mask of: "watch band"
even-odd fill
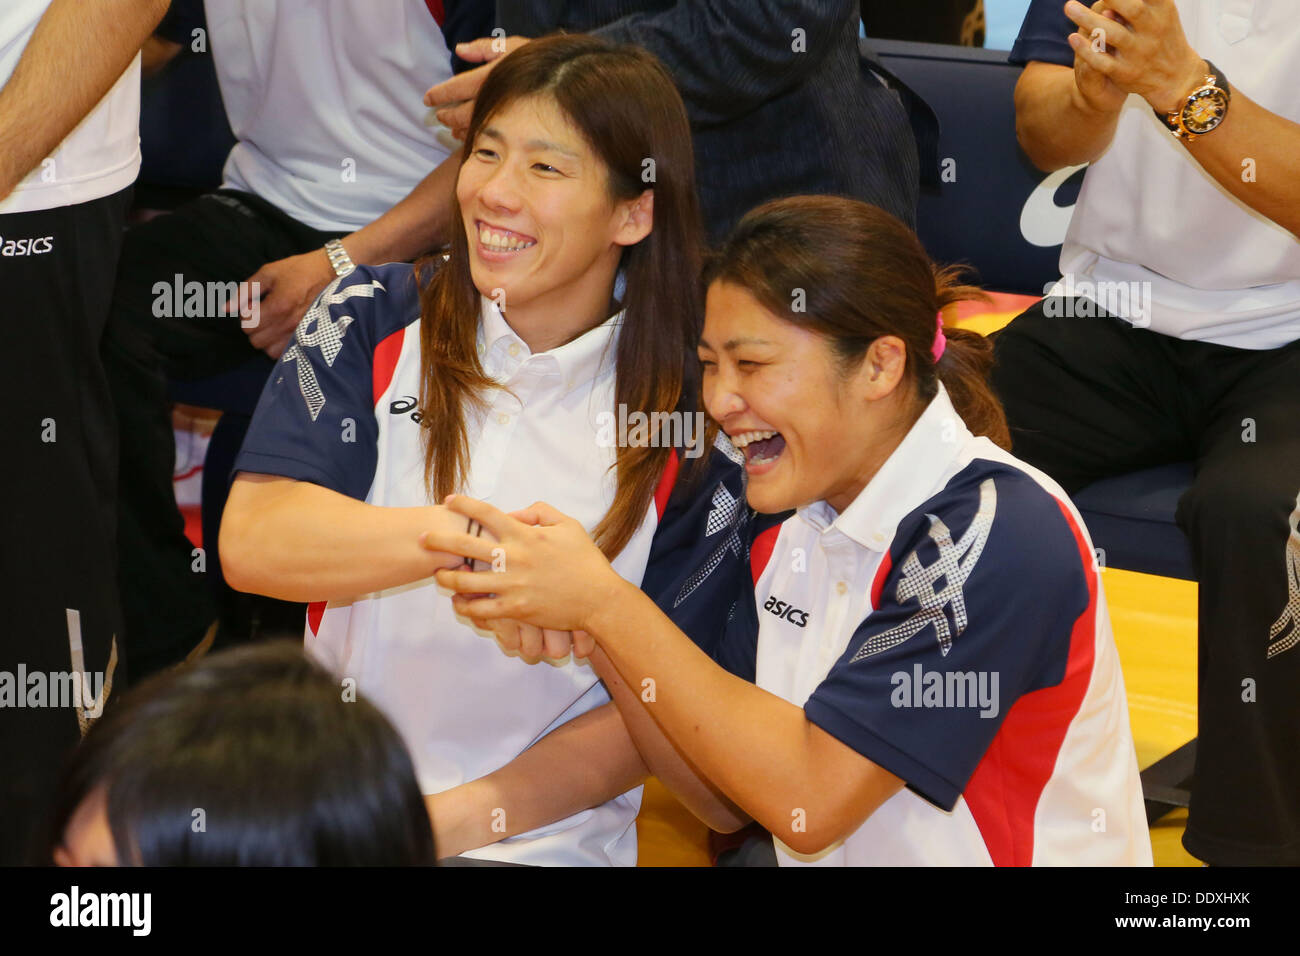
[[[335,273],[340,278],[345,277],[355,271],[356,266],[339,239],[331,239],[325,243],[324,248]]]
[[[1189,143],[1194,141],[1198,136],[1207,134],[1221,125],[1232,96],[1232,90],[1225,76],[1212,62],[1206,59],[1207,72],[1204,77],[1204,83],[1189,93],[1179,107],[1167,113],[1153,107],[1153,111],[1159,120],[1179,138],[1186,138]],[[1206,91],[1216,89],[1223,92],[1224,113],[1212,127],[1198,132],[1187,128],[1183,120],[1183,115],[1192,103]]]

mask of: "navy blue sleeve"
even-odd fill
[[[731,607],[747,578],[748,531],[749,511],[744,499],[744,475],[740,466],[717,447],[710,450],[706,467],[688,483],[684,466],[658,523],[641,587],[669,618],[701,648],[710,653],[720,637]]]
[[[749,551],[754,537],[776,519],[756,514],[746,503],[744,467],[724,451],[725,438],[711,451],[706,470],[692,482],[680,481],[669,499],[653,540],[641,589],[655,601],[663,612],[706,653],[739,676],[752,680],[757,632]],[[749,644],[748,662],[744,647]]]
[[[1012,706],[1023,694],[1064,680],[1073,629],[1092,601],[1081,547],[1058,502],[1020,471],[976,461],[951,482],[944,492],[902,520],[890,552],[891,563],[877,607],[855,631],[843,655],[804,705],[808,719],[870,760],[903,779],[909,787],[945,811],[953,808]]]
[[[419,297],[412,267],[401,263],[375,268],[362,267],[327,287],[297,327],[292,342],[274,368],[262,394],[234,470],[282,476],[319,485],[363,501],[367,496],[376,470],[378,426],[374,410],[374,352],[380,341],[419,318]]]
[[[1008,59],[1012,64],[1023,65],[1031,61],[1039,61],[1072,67],[1074,61],[1074,53],[1066,39],[1070,34],[1076,32],[1078,28],[1064,13],[1065,0],[1033,0]]]
[[[478,63],[470,63],[455,55],[454,51],[457,44],[489,36],[495,24],[495,4],[477,0],[444,0],[444,19],[441,25],[447,47],[452,53],[452,66],[454,74],[483,65]]]

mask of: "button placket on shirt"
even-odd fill
[[[502,337],[489,348],[479,343],[479,352],[485,371],[508,388],[495,390],[473,456],[471,492],[485,498],[493,493],[509,460],[510,440],[527,397],[531,376],[521,375],[521,368],[528,363],[520,360],[520,355],[526,355],[526,348],[516,341],[508,341]]]
[[[827,673],[842,651],[847,637],[844,631],[847,617],[853,603],[853,586],[857,561],[856,544],[837,529],[832,528],[823,533],[820,543],[826,558],[826,567],[833,585],[830,589],[826,607],[826,618],[819,630],[818,666],[820,675]]]

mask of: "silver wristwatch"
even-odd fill
[[[345,277],[355,271],[356,266],[339,239],[331,239],[325,243],[324,247],[335,274],[340,278]]]

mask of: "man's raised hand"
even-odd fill
[[[500,58],[530,42],[529,38],[514,36],[510,37],[485,37],[456,45],[455,53],[468,62],[485,64],[474,69],[466,71],[430,88],[423,97],[425,104],[434,109],[437,120],[450,129],[457,139],[463,140],[468,128],[476,97],[483,83]]]
[[[1076,78],[1080,72],[1079,61],[1106,78],[1123,94],[1136,93],[1161,112],[1169,112],[1181,105],[1184,99],[1204,79],[1206,64],[1187,41],[1174,0],[1100,0],[1090,8],[1075,0],[1065,5],[1066,14],[1080,29],[1068,38],[1076,57]],[[1080,91],[1095,110],[1114,101],[1114,95],[1098,81],[1085,77],[1079,86]]]

